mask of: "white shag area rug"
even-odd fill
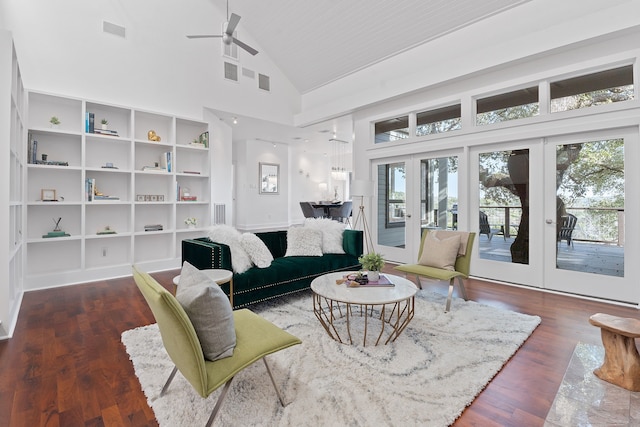
[[[364,347],[360,341],[353,345],[340,344],[330,338],[313,314],[311,293],[303,293],[254,306],[252,310],[301,339],[303,343],[267,357],[288,406],[281,407],[263,363],[258,362],[236,375],[215,424],[221,426],[418,426],[446,426],[452,424],[531,334],[540,322],[540,318],[455,299],[450,312],[444,314],[445,296],[420,289],[416,297],[414,319],[395,342],[385,345]],[[202,399],[179,373],[166,393],[161,399],[159,393],[173,366],[162,344],[156,324],[123,332],[122,339],[148,401],[162,427],[205,425],[221,389]]]

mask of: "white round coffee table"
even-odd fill
[[[375,287],[369,286],[349,287],[347,283],[337,284],[337,280],[345,277],[349,272],[327,273],[313,280],[311,286],[313,293],[313,307],[314,313],[330,337],[341,343],[353,344],[351,325],[354,315],[363,318],[364,322],[363,345],[366,346],[367,336],[369,325],[369,319],[375,318],[381,326],[375,344],[394,342],[414,317],[416,285],[405,278],[389,274],[381,274],[387,277],[394,286],[388,287]],[[385,329],[389,329],[385,340]]]

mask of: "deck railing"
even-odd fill
[[[625,237],[624,230],[625,213],[624,208],[612,207],[567,207],[566,211],[575,215],[578,219],[573,235],[573,240],[587,242],[613,244],[620,246],[624,246]],[[504,227],[505,238],[511,237],[516,235],[520,224],[521,208],[517,206],[480,206],[480,210],[484,211],[488,217],[490,225],[494,228]]]

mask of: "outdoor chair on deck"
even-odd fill
[[[503,225],[499,229],[495,228],[491,228],[490,223],[489,225],[487,214],[480,210],[479,215],[479,235],[486,234],[490,242],[494,235],[502,235],[506,241],[506,238]]]
[[[469,277],[471,257],[474,239],[476,233],[472,232],[441,230],[432,230],[426,229],[423,233],[417,264],[408,264],[396,266],[395,269],[416,275],[418,285],[421,289],[420,276],[449,282],[448,296],[446,303],[445,312],[450,312],[454,283],[457,278],[461,297],[467,301],[467,297],[463,281]]]
[[[314,208],[312,204],[309,202],[300,202],[300,204],[303,214],[305,218],[321,218],[325,216],[325,212],[324,209],[320,208]]]
[[[135,282],[148,304],[157,322],[164,347],[175,366],[161,392],[160,397],[166,392],[178,370],[202,397],[206,398],[217,389],[224,385],[206,425],[211,426],[229,389],[234,376],[258,360],[262,359],[282,406],[286,405],[279,391],[265,356],[301,343],[299,339],[247,309],[236,310],[232,312],[236,335],[236,344],[231,356],[211,361],[205,359],[202,345],[191,320],[182,306],[173,295],[148,274],[140,271],[133,267],[133,275]]]
[[[561,242],[562,240],[566,240],[568,246],[574,247],[573,243],[572,234],[576,226],[577,222],[577,217],[572,214],[566,214],[561,217],[561,226],[558,232],[557,239],[558,242]]]

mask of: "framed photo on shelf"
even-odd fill
[[[54,189],[41,189],[41,200],[44,201],[57,201],[56,190]]]

